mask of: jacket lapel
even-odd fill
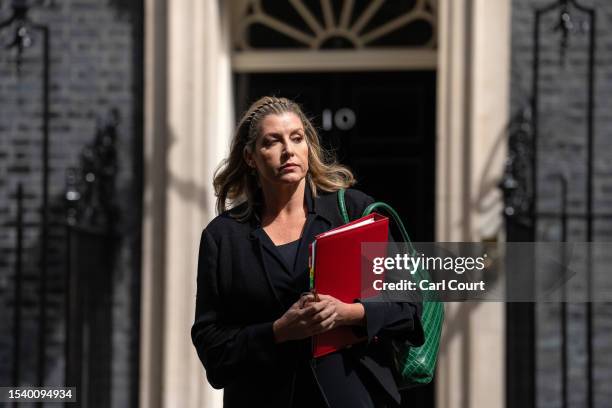
[[[309,245],[313,241],[316,234],[320,233],[319,228],[317,228],[317,220],[316,216],[309,214],[305,224],[304,231],[299,244],[298,251],[296,256],[297,258],[292,268],[293,272],[293,276],[299,276],[300,270],[301,269],[308,265]],[[306,272],[304,282],[302,282],[302,286],[306,288],[308,287],[308,274]]]
[[[300,245],[298,249],[297,259],[292,269],[294,269],[294,276],[298,276],[300,271],[298,269],[308,265],[309,247],[314,240],[315,236],[330,229],[332,225],[331,217],[320,197],[314,197],[308,183],[305,192],[305,201],[308,211],[308,216],[304,230],[300,241]],[[308,283],[308,274],[306,274],[306,288]]]

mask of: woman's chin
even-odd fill
[[[299,183],[304,177],[304,175],[290,174],[284,174],[279,177],[279,183],[287,185]]]

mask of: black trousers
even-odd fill
[[[312,362],[304,362],[299,365],[293,385],[293,401],[292,408],[385,408],[395,406],[390,404],[383,390],[367,371],[345,353],[339,352],[318,358]]]

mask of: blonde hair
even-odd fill
[[[253,152],[259,135],[261,122],[267,115],[291,112],[299,117],[304,127],[306,142],[308,146],[308,155],[309,167],[307,179],[314,196],[320,191],[332,192],[352,186],[356,181],[352,172],[345,166],[338,164],[333,154],[327,151],[321,146],[316,130],[297,103],[291,100],[284,98],[265,96],[253,103],[240,120],[232,141],[229,156],[221,162],[214,174],[213,184],[217,201],[216,205],[218,214],[243,202],[247,203],[245,210],[232,216],[242,221],[252,216],[255,203],[255,198],[259,188],[256,174],[247,164],[244,158],[244,151]]]

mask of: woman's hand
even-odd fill
[[[280,343],[285,341],[303,339],[329,330],[337,326],[337,321],[338,314],[336,310],[337,303],[329,299],[322,299],[318,302],[309,301],[307,297],[303,297],[296,302],[278,319],[273,324],[273,330],[276,342]]]
[[[330,295],[319,294],[320,302],[327,301],[335,305],[335,309],[337,314],[336,321],[336,326],[353,325],[361,326],[365,324],[365,309],[361,303],[345,303]]]

